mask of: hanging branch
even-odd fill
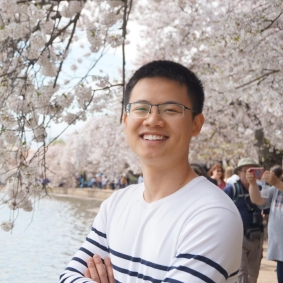
[[[128,0],[124,0],[124,12],[123,16],[122,35],[123,40],[122,47],[122,79],[123,91],[123,95],[121,103],[121,110],[120,123],[122,122],[124,106],[124,100],[126,81],[126,67],[125,69],[126,63],[125,44],[127,33],[127,25],[129,18],[129,17],[132,7],[133,2],[134,1],[130,0],[128,4]]]

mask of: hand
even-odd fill
[[[248,183],[252,185],[255,185],[256,183],[256,179],[255,175],[251,172],[250,173],[249,168],[246,172],[246,178]]]
[[[262,181],[267,183],[273,186],[276,186],[276,183],[281,181],[275,176],[274,172],[269,171],[265,171],[261,179]]]
[[[94,255],[93,258],[89,258],[87,261],[88,269],[84,272],[84,276],[93,280],[98,283],[115,283],[115,282],[112,265],[110,260],[111,259],[106,257],[104,260],[104,265],[99,255]]]

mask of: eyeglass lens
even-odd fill
[[[184,106],[179,104],[165,103],[167,104],[161,104],[157,106],[158,108],[159,114],[164,117],[183,117],[184,111]],[[147,117],[150,112],[151,114],[152,109],[151,108],[156,105],[154,105],[142,103],[134,103],[130,104],[130,114],[135,117],[143,118]]]

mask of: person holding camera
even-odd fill
[[[259,273],[260,265],[262,257],[263,237],[263,229],[261,211],[258,206],[252,203],[249,195],[250,180],[246,177],[250,169],[256,167],[261,167],[252,158],[243,158],[239,160],[237,167],[234,170],[234,174],[239,175],[239,180],[235,180],[232,184],[228,184],[225,188],[224,191],[234,202],[239,211],[242,218],[244,233],[242,248],[242,257],[240,269],[238,275],[237,283],[256,283]]]
[[[271,166],[270,171],[265,171],[261,179],[265,184],[269,184],[271,186],[268,186],[260,192],[258,185],[254,176],[251,172],[247,172],[247,179],[250,183],[249,190],[252,203],[259,205],[260,209],[265,209],[270,208],[270,211],[268,225],[268,242],[267,259],[277,261],[277,273],[278,283],[283,283],[283,224],[283,191],[282,172],[282,168],[280,165],[276,165],[272,167]]]

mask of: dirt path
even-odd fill
[[[264,242],[263,258],[261,262],[261,266],[258,281],[257,279],[257,283],[277,283],[276,268],[276,264],[274,261],[266,260],[266,254],[267,246],[267,242]]]

